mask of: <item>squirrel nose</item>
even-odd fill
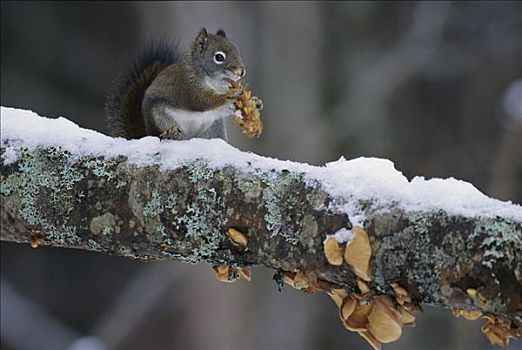
[[[244,68],[239,68],[235,71],[239,72],[237,73],[240,77],[244,77],[246,73],[246,69]]]

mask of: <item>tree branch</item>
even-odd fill
[[[378,169],[354,170],[370,164],[388,162],[376,160],[341,161],[324,167],[315,167],[273,160],[241,152],[218,140],[194,140],[183,142],[158,141],[155,137],[132,141],[111,138],[73,126],[66,120],[49,120],[2,108],[1,241],[81,249],[145,260],[171,259],[194,263],[204,261],[238,267],[260,265],[286,272],[313,271],[318,279],[344,287],[348,293],[359,294],[356,276],[349,265],[334,266],[329,264],[323,252],[323,241],[343,228],[349,230],[356,226],[363,226],[371,240],[373,280],[368,283],[372,295],[395,294],[390,284],[394,282],[406,289],[414,302],[454,309],[479,310],[484,313],[505,317],[513,322],[512,327],[520,327],[522,298],[522,211],[519,206],[480,197],[483,203],[468,196],[470,202],[456,207],[476,209],[477,215],[458,215],[450,204],[442,202],[412,206],[405,195],[380,194],[371,187],[385,188],[394,186],[389,174],[374,174]],[[244,233],[248,240],[247,248],[235,244],[225,233],[231,227]],[[470,185],[449,179],[436,184],[448,192],[469,189]],[[445,197],[416,191],[408,196]],[[480,300],[470,295],[469,290],[479,291]],[[405,188],[413,187],[416,183],[406,181]],[[349,190],[334,187],[344,183]],[[234,161],[218,160],[224,156]],[[378,185],[374,177],[384,183]]]

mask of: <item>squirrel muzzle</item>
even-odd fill
[[[237,81],[241,79],[246,73],[246,69],[242,67],[239,67],[232,70],[227,70],[225,74],[226,74],[227,79],[229,79],[233,81]]]

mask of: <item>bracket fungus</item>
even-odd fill
[[[483,316],[486,320],[482,326],[481,330],[489,340],[492,345],[498,345],[507,348],[509,344],[509,338],[520,338],[522,334],[521,328],[511,328],[511,321],[507,319],[500,317],[487,314]]]
[[[252,274],[251,270],[251,266],[246,266],[240,269],[239,270],[239,275],[243,278],[249,282],[251,282],[251,274]]]
[[[323,244],[323,249],[328,262],[332,265],[339,266],[343,264],[343,260],[344,246],[340,245],[336,238],[330,235]]]
[[[367,324],[368,316],[372,309],[372,303],[365,303],[360,300],[356,300],[353,312],[348,315],[346,319],[343,318],[342,307],[340,311],[341,320],[346,329],[353,331],[367,331]],[[351,296],[347,298],[352,298]]]
[[[307,268],[293,271],[281,271],[283,281],[295,288],[306,293],[314,293],[319,290],[325,291],[338,308],[339,316],[343,325],[347,330],[355,332],[365,339],[374,350],[381,350],[381,344],[397,341],[402,336],[402,327],[415,327],[415,314],[422,311],[421,307],[413,301],[407,289],[403,287],[397,282],[389,283],[390,289],[389,295],[380,293],[373,289],[374,285],[371,268],[372,250],[367,232],[362,227],[354,227],[352,231],[353,235],[346,244],[339,243],[335,236],[328,236],[323,243],[323,251],[329,265],[341,267],[346,262],[345,268],[351,269],[355,275],[356,288],[348,288],[319,279],[316,270]],[[453,314],[458,317],[462,316],[469,320],[475,320],[481,317],[486,319],[481,329],[493,345],[507,347],[510,337],[520,337],[520,330],[512,326],[509,320],[491,315],[485,314],[478,310],[453,309]],[[224,265],[215,267],[217,280],[230,283],[236,280],[241,276],[250,282],[251,276],[251,267],[236,268]],[[234,243],[246,249],[248,242],[247,236],[235,229],[231,228],[226,232]],[[470,288],[465,291],[476,306],[486,306],[490,302],[476,289]]]
[[[339,300],[344,294],[336,292],[334,293],[330,292],[329,294],[339,308],[339,312],[340,318],[345,328],[350,331],[356,332],[361,336],[375,349],[381,349],[381,343],[387,343],[395,341],[401,337],[403,326],[413,326],[415,318],[411,310],[407,310],[406,305],[400,305],[395,301],[386,295],[381,295],[371,302],[358,295],[345,296],[340,303]]]
[[[227,265],[220,265],[213,267],[218,281],[228,283],[232,283],[236,281],[241,277],[249,282],[251,281],[251,266],[246,266],[242,268],[237,268]]]
[[[407,290],[395,282],[390,284],[394,294],[394,298],[384,294],[378,295],[372,288],[372,275],[370,266],[372,251],[369,238],[367,233],[362,227],[354,227],[351,239],[346,245],[339,243],[334,236],[327,237],[323,243],[323,251],[329,264],[335,266],[342,266],[344,260],[356,276],[356,285],[359,293],[352,290],[352,295],[344,287],[317,279],[317,274],[312,270],[306,270],[294,272],[283,272],[285,282],[297,289],[311,293],[317,290],[324,290],[337,306],[342,324],[346,329],[357,333],[362,337],[376,350],[381,348],[381,344],[396,341],[401,337],[403,327],[413,327],[415,323],[415,314],[422,311],[419,305],[414,304]]]
[[[367,283],[362,280],[363,279],[357,278],[357,284],[359,291],[360,289],[361,295],[365,295],[369,293],[370,291],[370,289]]]
[[[368,235],[366,231],[360,227],[356,227],[352,228],[353,236],[351,240],[347,243],[344,255],[344,258],[347,264],[352,267],[355,274],[366,282],[370,282],[372,280],[370,268],[369,266],[372,252]]]
[[[367,341],[373,349],[377,350],[381,348],[380,345],[381,345],[379,341],[368,331],[357,331],[357,333]]]
[[[452,314],[456,317],[462,317],[468,320],[475,320],[481,317],[483,312],[476,310],[475,310],[453,309]]]
[[[343,299],[339,308],[341,320],[348,320],[355,310],[355,309],[357,302],[355,298],[353,297],[345,297],[344,300]]]
[[[227,232],[227,234],[231,239],[233,242],[241,246],[246,248],[248,243],[248,239],[247,238],[244,234],[237,230],[233,228],[229,228]]]
[[[327,292],[328,296],[332,299],[337,306],[338,307],[340,307],[347,296],[347,292],[342,288],[335,288],[337,289],[332,289],[328,291]]]
[[[36,237],[31,240],[30,245],[33,249],[40,247],[43,242],[44,238],[42,237]]]
[[[404,305],[405,302],[411,303],[411,299],[408,294],[408,293],[404,288],[400,287],[398,283],[395,282],[390,284],[390,285],[393,289],[395,293],[396,300],[399,304],[400,305]]]
[[[218,281],[228,283],[232,283],[239,279],[239,275],[237,271],[237,270],[230,266],[226,265],[219,265],[215,267],[214,268],[216,275],[216,277]]]
[[[329,283],[325,281],[318,281],[316,272],[312,270],[304,269],[306,270],[300,270],[294,273],[290,272],[284,272],[284,282],[290,285],[294,288],[302,291],[306,293],[312,294],[320,290],[327,290],[331,288]]]
[[[372,310],[368,315],[368,329],[377,340],[382,343],[387,343],[395,341],[399,339],[402,333],[402,324],[401,324],[393,302],[388,296],[382,296],[374,302]]]
[[[307,277],[303,271],[298,271],[295,275],[293,280],[294,286],[296,289],[303,290],[308,288],[309,286],[310,285],[308,280]]]
[[[472,288],[468,288],[466,291],[467,295],[473,299],[473,300],[478,302],[480,305],[487,306],[488,304],[488,300],[476,289]]]
[[[38,228],[35,227],[31,228],[31,234],[32,238],[30,242],[30,246],[34,249],[38,248],[43,242],[44,238],[45,237],[41,234],[41,230]]]

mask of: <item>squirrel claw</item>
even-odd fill
[[[176,125],[178,124],[173,124],[173,125],[164,131],[159,135],[160,139],[173,139],[171,140],[179,139],[182,134],[182,130]]]
[[[263,107],[263,103],[261,99],[255,96],[254,97],[253,95],[252,100],[254,100],[255,105],[256,109],[260,111]]]

